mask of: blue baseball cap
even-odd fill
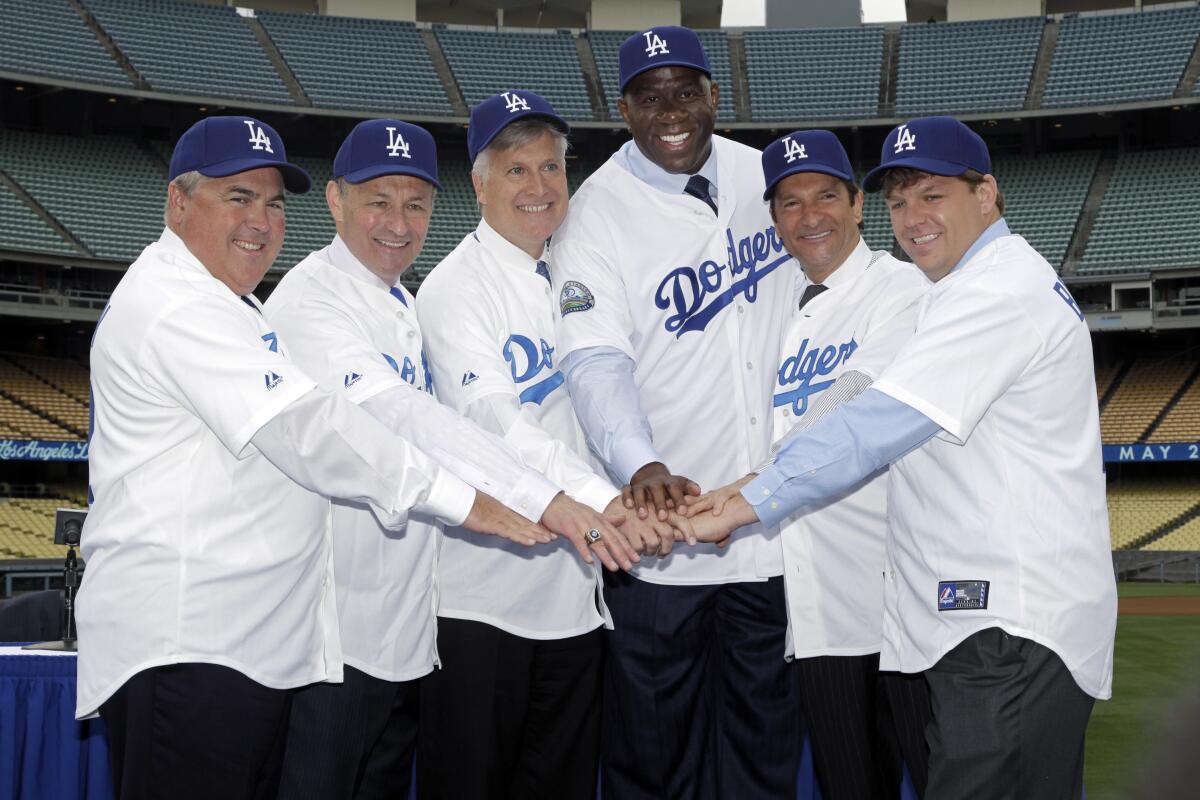
[[[847,153],[836,135],[826,130],[794,131],[777,139],[765,148],[761,158],[766,188],[762,199],[770,200],[778,183],[787,176],[802,172],[815,172],[827,174],[848,181],[853,181],[854,177]]]
[[[881,150],[881,163],[864,177],[864,188],[871,193],[881,189],[884,174],[888,169],[904,167],[942,176],[956,177],[971,169],[983,174],[991,174],[991,163],[988,148],[981,137],[956,118],[945,116],[935,116],[915,119],[898,126],[887,135]]]
[[[200,120],[185,132],[176,143],[169,166],[169,181],[182,174],[194,171],[209,177],[223,177],[263,167],[275,167],[280,171],[285,188],[292,193],[301,194],[307,192],[312,182],[306,171],[294,164],[288,162],[282,137],[270,126],[252,117],[240,116],[213,116]]]
[[[357,184],[385,175],[406,175],[420,178],[430,183],[439,190],[443,188],[438,179],[436,146],[432,135],[422,127],[394,119],[373,119],[357,124],[343,141],[334,159],[332,179],[343,178],[350,183]]]
[[[492,96],[478,104],[472,109],[468,124],[468,145],[469,159],[473,165],[478,154],[487,147],[506,126],[519,119],[530,117],[540,117],[548,120],[563,134],[569,133],[569,124],[560,117],[548,101],[532,91],[514,90]]]
[[[621,46],[619,52],[619,76],[620,90],[623,94],[629,82],[638,75],[650,69],[667,66],[681,66],[696,69],[711,77],[712,72],[709,60],[696,33],[689,28],[678,26],[659,26],[630,36]]]

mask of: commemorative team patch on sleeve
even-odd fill
[[[584,284],[576,281],[567,281],[562,287],[560,295],[560,310],[563,317],[571,313],[585,311],[595,306],[594,296]]]
[[[987,609],[990,582],[979,580],[962,580],[958,581],[943,581],[938,583],[937,607],[939,612],[954,610],[978,610]]]

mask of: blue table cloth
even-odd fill
[[[111,800],[113,795],[103,723],[99,718],[78,722],[74,718],[76,695],[76,659],[74,655],[18,655],[14,645],[0,646],[0,800]]]

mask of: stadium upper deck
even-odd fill
[[[521,84],[546,95],[568,117],[586,125],[616,125],[615,48],[628,32],[495,30],[267,12],[247,18],[231,7],[162,0],[0,0],[0,74],[52,81],[70,81],[133,94],[235,100],[264,107],[309,109],[317,113],[385,112],[420,119],[462,120],[466,109],[498,84]],[[703,31],[717,78],[727,89],[719,113],[722,124],[748,126],[809,122],[845,124],[935,113],[970,115],[1042,113],[1130,104],[1196,101],[1200,7],[1194,4],[1135,12],[814,30]],[[747,102],[737,103],[734,86],[746,86]]]

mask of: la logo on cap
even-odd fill
[[[249,129],[251,137],[249,140],[253,150],[264,150],[268,153],[274,154],[270,139],[262,128],[252,119],[247,119],[243,121]]]
[[[504,92],[502,95],[505,100],[507,109],[509,113],[514,113],[521,110],[528,111],[530,108],[527,101],[514,92]]]
[[[666,41],[652,30],[644,33],[647,45],[645,52],[646,52],[648,57],[652,57],[662,54],[669,54]]]
[[[907,124],[902,124],[898,130],[897,140],[894,146],[894,152],[898,154],[905,150],[912,151],[916,151],[916,136],[908,128]]]
[[[388,135],[388,139],[389,143],[385,149],[388,150],[389,157],[394,157],[401,156],[407,159],[411,159],[409,152],[410,145],[404,139],[402,134],[397,132],[396,128],[390,126],[386,128]]]
[[[806,146],[802,143],[794,142],[789,135],[783,140],[784,148],[784,154],[786,158],[786,163],[792,163],[797,159],[807,159]]]

